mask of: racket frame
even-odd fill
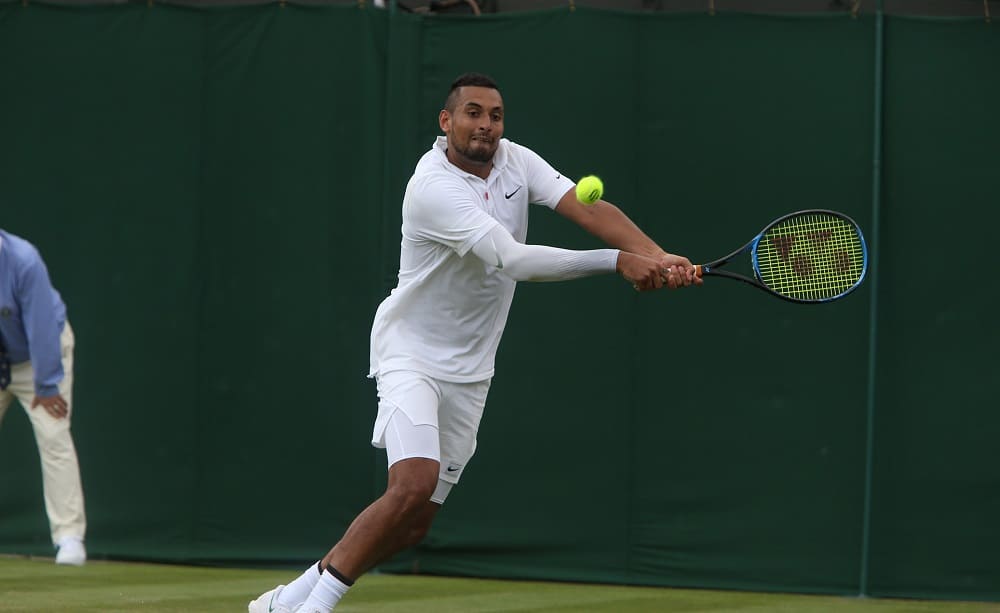
[[[825,209],[807,209],[786,214],[774,220],[767,225],[755,236],[740,248],[721,258],[697,267],[700,271],[700,276],[707,275],[719,276],[742,281],[784,300],[799,304],[821,304],[842,298],[857,289],[866,277],[869,261],[867,244],[859,226],[852,218],[841,212]],[[790,218],[806,214],[820,214],[831,215],[846,221],[853,226],[859,239],[862,252],[862,270],[857,281],[849,288],[837,295],[821,299],[800,299],[780,294],[763,283],[758,262],[757,251],[760,241],[770,229]],[[743,252],[749,252],[754,276],[750,278],[742,274],[716,268],[723,266]]]

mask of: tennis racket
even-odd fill
[[[814,209],[795,212],[774,220],[744,246],[723,258],[696,267],[696,274],[703,277],[718,276],[742,281],[788,301],[800,303],[825,303],[844,297],[860,285],[867,273],[868,257],[866,242],[858,225],[849,216],[830,210]],[[733,259],[749,253],[752,277],[723,269]]]

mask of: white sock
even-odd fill
[[[277,603],[293,610],[297,609],[308,597],[310,593],[320,579],[321,575],[320,562],[315,565],[311,566],[297,578],[284,587],[279,594],[277,598]]]
[[[305,613],[329,613],[346,593],[350,586],[333,576],[329,571],[324,571],[319,580],[300,609]]]

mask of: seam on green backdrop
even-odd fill
[[[210,13],[197,13],[193,14],[201,33],[201,73],[199,97],[199,117],[197,155],[197,182],[196,203],[198,227],[196,231],[196,259],[201,267],[209,240],[206,235],[206,218],[209,214],[205,205],[205,194],[207,187],[205,145],[207,128],[206,123],[211,62],[210,57],[212,44],[208,35]],[[210,266],[206,273],[198,275],[199,283],[197,290],[197,332],[196,349],[194,358],[196,371],[195,389],[200,391],[206,388],[204,369],[205,338],[203,332],[207,329],[208,288],[213,272]],[[192,559],[198,555],[200,549],[196,537],[202,510],[199,494],[204,482],[204,472],[201,465],[195,465],[194,495],[191,499],[191,510],[186,559]],[[200,458],[203,445],[202,427],[193,427],[192,445]],[[200,402],[205,396],[200,392],[195,395],[195,401]],[[148,10],[164,10],[164,8],[151,6]],[[199,406],[197,414],[205,414]],[[176,10],[173,6],[165,10]]]
[[[870,289],[868,365],[864,495],[863,500],[862,535],[859,586],[859,596],[868,595],[873,477],[874,432],[875,420],[875,390],[878,289],[878,271],[877,258],[878,252],[882,162],[882,130],[884,71],[884,27],[883,0],[878,0],[875,17],[873,128],[872,224],[869,240],[870,248],[869,277]]]
[[[636,581],[633,565],[633,552],[636,546],[634,532],[636,523],[635,510],[636,490],[635,485],[639,462],[635,453],[629,453],[629,466],[627,472],[625,511],[626,522],[625,531],[624,573],[627,582],[632,583]],[[632,379],[631,386],[633,391],[629,408],[627,427],[627,438],[630,449],[638,449],[635,443],[637,415],[639,411],[638,400],[636,391],[641,389],[640,382],[635,379],[642,361],[640,357],[641,351],[633,351]],[[641,20],[631,20],[635,31],[633,37],[633,65],[636,66],[635,74],[645,74],[644,55],[641,51],[644,28]],[[633,315],[632,346],[637,347],[649,338],[643,334],[645,327],[639,323],[638,311],[640,294],[635,292],[630,305]],[[641,117],[642,95],[642,79],[636,78],[634,82],[632,105],[632,117]],[[634,199],[639,200],[640,179],[637,172],[632,172],[632,193]],[[635,144],[641,142],[643,129],[641,120],[633,123]],[[639,169],[639,146],[632,148],[631,168]],[[642,224],[649,234],[648,218]]]

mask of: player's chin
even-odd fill
[[[469,158],[479,162],[486,162],[491,160],[494,156],[497,149],[497,145],[495,141],[473,140],[470,144],[468,151]]]

